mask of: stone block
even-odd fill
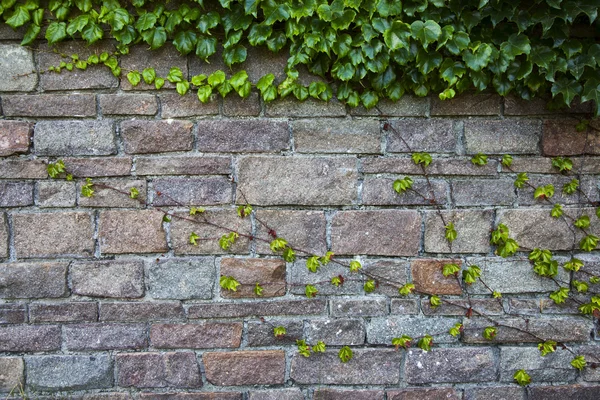
[[[328,345],[334,346],[353,345],[361,345],[365,343],[366,330],[363,319],[354,318],[338,318],[334,319],[323,319],[325,320],[316,319],[310,320],[307,325],[307,341],[310,343],[316,343],[321,340]]]
[[[47,95],[15,95],[2,97],[2,107],[5,116],[16,117],[14,116],[39,118],[42,117],[92,117],[96,115],[96,97],[92,94]]]
[[[0,360],[0,392],[11,392],[16,389],[17,393],[19,388],[24,387],[25,382],[24,375],[24,363],[22,358],[18,357],[2,357]]]
[[[287,122],[264,119],[225,119],[221,120],[202,120],[197,122],[198,132],[198,150],[202,152],[247,153],[263,152],[272,153],[277,153],[289,149],[290,136]]]
[[[444,264],[456,264],[460,267],[462,264],[462,260],[450,259],[416,259],[411,262],[412,281],[417,291],[429,294],[446,295],[462,295],[461,281],[454,276],[444,276],[442,272]]]
[[[478,153],[491,154],[539,154],[538,146],[541,134],[541,124],[539,120],[530,119],[517,120],[506,120],[466,120],[464,123],[464,137],[466,150],[467,154],[474,154]]]
[[[488,253],[490,249],[490,233],[492,226],[494,210],[453,210],[451,211],[427,211],[425,214],[425,230],[424,247],[426,252],[431,253]],[[445,226],[444,221],[447,224],[452,222],[457,232],[457,238],[450,245],[445,238]],[[441,212],[443,219],[439,216]]]
[[[390,128],[388,132],[387,152],[396,153],[428,152],[433,153],[454,153],[456,150],[456,140],[452,121],[441,119],[407,119],[390,121]]]
[[[236,318],[253,316],[262,317],[277,315],[293,316],[296,315],[321,315],[326,314],[326,300],[318,299],[310,299],[306,300],[296,300],[268,301],[237,303],[232,303],[194,304],[189,307],[188,312],[189,319],[232,318]]]
[[[559,347],[555,352],[542,357],[537,347],[502,347],[500,355],[500,381],[505,382],[514,382],[514,375],[516,371],[523,369],[527,371],[533,382],[573,382],[579,375],[578,371],[569,364],[574,357],[571,353]]]
[[[431,112],[431,116],[465,116],[476,115],[480,116],[487,115],[500,115],[502,102],[503,98],[497,94],[489,93],[482,93],[480,94],[462,94],[451,100],[440,100],[437,96],[432,97]]]
[[[363,189],[362,194],[363,200],[363,204],[368,205],[424,205],[439,204],[443,206],[448,203],[448,196],[449,186],[446,181],[435,179],[430,179],[431,189],[426,179],[413,179],[413,183],[412,190],[399,194],[394,190],[393,186],[395,178],[367,177],[363,182]],[[433,190],[433,198],[431,195],[431,190]]]
[[[301,153],[381,153],[381,143],[380,124],[378,120],[362,119],[337,119],[323,118],[321,119],[310,119],[296,120],[291,122],[291,127],[293,132],[295,151]]]
[[[121,353],[116,355],[117,377],[118,385],[122,387],[149,388],[160,388],[165,387],[172,388],[198,388],[202,386],[202,382],[200,372],[195,353],[194,352],[183,352],[151,353]]]
[[[268,321],[250,321],[247,325],[247,346],[253,347],[274,346],[296,345],[296,340],[302,340],[304,336],[304,324],[302,320],[295,320],[289,319],[285,320],[271,319]],[[276,337],[274,334],[274,328],[278,326],[283,326],[286,330],[286,334],[281,337]]]
[[[164,348],[175,349],[179,348],[188,349],[236,348],[240,347],[242,336],[242,323],[202,323],[200,324],[153,324],[150,331],[150,340],[154,348]]]
[[[141,156],[136,158],[136,176],[153,175],[227,175],[231,173],[231,157],[195,156],[156,157],[149,157]]]
[[[98,234],[101,252],[105,254],[146,253],[161,253],[168,251],[165,233],[162,227],[162,219],[164,214],[160,211],[156,210],[134,210],[132,211],[104,211],[100,213],[99,231]]]
[[[31,303],[29,307],[30,319],[31,323],[50,322],[88,322],[97,321],[98,317],[97,307],[97,303],[93,302],[71,302],[69,303],[58,303],[54,304],[48,303]]]
[[[185,177],[157,178],[153,180],[154,186],[154,195],[153,206],[169,206],[207,205],[228,204],[232,202],[232,182],[225,176],[206,176],[204,177],[195,177],[189,178]]]
[[[148,347],[147,332],[146,324],[112,324],[96,323],[94,324],[68,324],[63,327],[64,343],[67,349],[73,351],[108,350],[128,350],[142,349]]]
[[[281,350],[271,350],[269,351],[247,351],[225,352],[208,352],[203,354],[202,358],[204,365],[207,381],[216,386],[264,385],[268,385],[283,384],[285,377],[285,352]]]
[[[8,325],[6,326],[0,326],[0,351],[5,352],[13,352],[17,353],[28,352],[39,352],[60,350],[61,346],[61,331],[60,326],[50,325]]]
[[[53,181],[41,181],[37,182],[37,199],[36,203],[40,208],[59,207],[75,207],[77,196],[77,188],[75,182],[57,181],[51,180]]]
[[[102,302],[100,305],[100,321],[138,322],[175,320],[182,320],[185,316],[184,310],[180,302],[124,302],[108,303]]]
[[[124,149],[127,154],[156,153],[182,151],[187,151],[192,149],[193,141],[192,129],[193,125],[190,121],[168,120],[141,120],[131,119],[121,123],[121,136],[124,142]]]
[[[138,298],[144,296],[144,272],[143,263],[139,261],[89,261],[73,263],[71,267],[71,277],[73,293],[78,295],[94,297],[129,298]]]
[[[176,299],[180,300],[199,299],[211,299],[213,295],[213,289],[216,273],[214,258],[210,257],[200,257],[191,259],[169,259],[157,263],[153,263],[148,269],[148,292],[151,297],[157,299]]]
[[[370,322],[367,326],[367,341],[369,344],[384,345],[391,345],[393,338],[407,335],[414,338],[422,336],[426,334],[434,334],[440,332],[446,332],[457,323],[461,321],[457,318],[420,318],[401,316],[393,316],[385,318],[372,318]],[[434,343],[457,343],[459,339],[448,335],[439,335],[434,337]]]
[[[192,92],[187,93],[186,95],[182,96],[177,93],[164,92],[159,94],[159,97],[161,105],[161,112],[162,118],[181,118],[219,114],[219,106],[220,102],[219,98],[214,95],[209,102],[205,103],[200,102],[196,94]]]
[[[67,271],[68,263],[64,262],[34,262],[30,263],[6,263],[0,264],[0,297],[5,298],[56,298],[68,296],[67,281]]]
[[[255,211],[255,216],[257,223],[257,237],[265,239],[268,241],[272,240],[272,235],[268,234],[270,230],[274,230],[276,235],[288,241],[294,248],[320,255],[324,255],[326,251],[326,220],[323,212],[315,210],[270,210],[260,209]],[[273,254],[268,243],[261,240],[256,240],[256,252],[264,254]]]
[[[27,368],[27,384],[30,389],[36,391],[78,390],[101,389],[112,387],[113,383],[113,368],[109,355],[100,353],[92,355],[46,355],[25,357]]]
[[[34,131],[34,144],[36,155],[66,157],[64,156],[97,155],[107,155],[116,154],[117,150],[115,142],[115,130],[113,121],[109,120],[95,120],[73,121],[48,120],[37,122]]]
[[[0,207],[25,207],[33,204],[33,198],[34,184],[31,182],[0,182]]]
[[[153,51],[148,51],[148,46],[145,44],[138,44],[129,47],[129,54],[120,57],[120,66],[125,71],[136,70],[141,73],[146,68],[151,67],[155,69],[156,76],[165,78],[165,83],[162,89],[170,89],[175,88],[175,84],[169,82],[166,78],[171,68],[177,67],[182,71],[184,79],[188,79],[187,57],[181,56],[174,46],[165,46]],[[120,85],[122,90],[155,90],[154,84],[147,84],[142,80],[137,86],[133,87],[128,79],[121,79]]]
[[[494,179],[462,179],[452,181],[452,197],[456,206],[488,206],[497,205],[512,206],[516,198],[513,181]]]
[[[14,154],[25,153],[29,152],[30,138],[32,131],[32,126],[30,123],[23,121],[8,121],[4,120],[0,122],[0,157],[10,156]]]
[[[260,297],[278,297],[286,295],[286,264],[284,260],[274,259],[253,259],[231,258],[222,258],[220,266],[220,276],[233,276],[240,284],[236,292],[221,289],[221,297],[228,298],[254,298],[258,297],[254,291],[256,284],[259,284],[263,290]]]
[[[491,348],[436,348],[427,352],[417,349],[408,351],[405,366],[405,379],[410,384],[439,383],[466,383],[487,382],[496,380],[497,368],[494,354]]]
[[[372,317],[383,316],[388,313],[388,309],[385,298],[365,298],[361,299],[331,300],[331,312],[333,317],[350,317],[354,316],[359,317]]]
[[[158,110],[158,105],[156,96],[152,95],[136,94],[123,94],[119,95],[111,94],[100,94],[98,98],[101,110],[103,115],[155,115]]]
[[[0,74],[3,78],[0,82],[0,91],[6,92],[23,91],[21,92],[31,91],[35,89],[38,83],[38,79],[34,62],[32,50],[16,44],[7,44],[0,44]]]

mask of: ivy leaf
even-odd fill
[[[197,240],[201,238],[194,232],[191,232],[189,238],[189,240],[190,244],[194,245],[198,245]]]
[[[197,36],[195,32],[191,30],[184,31],[180,31],[174,36],[173,44],[176,48],[182,55],[186,55],[196,48],[197,40]]]
[[[103,37],[104,33],[101,27],[97,24],[91,21],[84,29],[82,32],[82,38],[86,41],[88,45],[92,44],[99,40]]]
[[[393,188],[397,193],[401,194],[412,188],[413,184],[413,180],[409,177],[404,177],[403,179],[399,179],[395,180],[393,184]]]
[[[216,53],[217,38],[201,36],[197,39],[196,51],[196,55],[200,58],[206,61],[209,57]]]
[[[573,167],[573,163],[571,159],[566,157],[554,157],[552,160],[552,166],[557,169],[562,173],[571,171]]]
[[[457,276],[460,271],[460,267],[456,264],[445,264],[442,271],[444,276],[447,277],[453,275]]]
[[[407,283],[398,289],[400,295],[405,296],[407,296],[412,293],[415,289],[415,285],[410,283]]]
[[[457,237],[457,232],[454,226],[453,222],[449,222],[445,227],[445,237],[448,242],[452,243]]]
[[[392,339],[392,345],[396,347],[397,350],[400,347],[407,349],[411,344],[413,340],[413,338],[407,335],[403,334],[401,337],[397,337]]]
[[[456,323],[453,327],[449,329],[449,334],[454,337],[455,337],[459,336],[463,329],[463,325],[460,323]]]
[[[176,92],[182,96],[184,95],[188,92],[190,85],[191,84],[187,81],[183,81],[181,82],[177,82],[176,85]]]
[[[592,251],[597,247],[599,239],[597,236],[590,234],[584,237],[580,242],[580,248],[585,251],[589,251],[588,252]]]
[[[155,50],[163,46],[166,41],[167,37],[167,33],[163,27],[159,27],[151,29],[141,32],[141,35],[145,42],[149,45],[151,50]]]
[[[411,24],[411,33],[413,38],[421,42],[423,46],[423,48],[427,48],[429,44],[439,39],[442,33],[441,28],[435,21],[429,20],[425,22],[418,20]]]
[[[23,41],[19,44],[22,46],[27,46],[31,44],[39,35],[41,31],[41,27],[38,25],[34,24],[30,24],[28,28],[23,37]]]
[[[285,239],[281,238],[275,238],[270,244],[270,248],[273,252],[282,251],[287,247],[288,243]]]
[[[366,293],[370,293],[374,291],[376,288],[376,283],[374,280],[370,279],[371,280],[367,280],[364,285],[364,290]]]
[[[568,271],[572,271],[576,272],[580,270],[584,265],[583,261],[580,261],[582,260],[576,258],[572,258],[571,260],[564,264],[563,268]]]
[[[219,13],[212,11],[208,12],[208,13],[201,15],[198,21],[197,27],[200,32],[204,34],[207,34],[209,30],[214,28],[218,26],[221,20]]]
[[[264,290],[262,286],[258,283],[256,283],[253,292],[254,290],[254,294],[259,297],[263,296],[263,292]]]
[[[334,286],[338,287],[343,284],[343,278],[340,274],[339,276],[335,276],[331,278],[331,284]]]
[[[343,346],[340,350],[338,354],[338,356],[342,362],[342,363],[346,363],[352,359],[353,357],[353,353],[350,347],[348,346]]]
[[[565,302],[569,295],[569,288],[563,287],[552,293],[548,296],[557,304],[562,304]]]
[[[473,48],[467,49],[463,51],[462,56],[466,66],[470,69],[474,71],[480,71],[488,65],[491,60],[491,58],[493,51],[489,45],[485,43],[481,44],[477,43]]]
[[[232,276],[221,276],[219,282],[221,287],[226,290],[236,292],[239,285],[241,284]]]
[[[409,46],[410,37],[412,32],[411,26],[403,22],[399,21],[394,21],[391,25],[389,29],[385,30],[383,35],[385,43],[391,51],[396,50],[402,48],[408,48]]]
[[[514,186],[517,188],[522,188],[527,181],[529,181],[529,178],[526,173],[523,172],[518,174],[516,179],[514,183]]]
[[[282,256],[285,261],[291,263],[295,261],[296,259],[295,251],[290,247],[286,247],[283,251],[283,252]]]
[[[49,44],[53,44],[58,42],[66,38],[67,34],[66,33],[66,22],[52,22],[48,27],[46,31],[45,37]]]
[[[474,155],[471,159],[472,164],[480,166],[486,165],[488,162],[488,157],[485,155],[481,153],[477,153],[479,154]]]
[[[12,28],[15,29],[23,25],[28,22],[31,18],[29,10],[24,6],[18,6],[14,11],[12,15],[4,22]]]
[[[560,204],[555,204],[552,209],[551,212],[551,216],[554,218],[558,218],[562,216],[563,214],[563,206]]]
[[[432,295],[429,300],[431,308],[435,308],[441,305],[441,300],[438,296],[434,295]]]
[[[281,338],[287,334],[287,331],[285,327],[281,326],[277,326],[273,328],[273,333],[276,338]]]
[[[576,280],[573,280],[572,283],[573,287],[580,293],[585,293],[588,291],[589,287],[587,283],[585,282],[580,281]]]
[[[432,158],[430,154],[428,153],[421,152],[419,153],[412,153],[411,157],[413,161],[416,165],[422,164],[425,167],[429,166],[432,162]]]
[[[296,342],[299,354],[305,357],[309,357],[310,355],[310,348],[306,343],[304,340],[296,340]]]
[[[361,263],[357,260],[353,260],[350,262],[350,266],[349,268],[351,272],[358,272],[358,270],[362,268],[362,267]]]
[[[433,344],[433,337],[429,335],[426,335],[420,339],[418,343],[418,347],[422,349],[424,351],[430,351]]]
[[[313,352],[316,353],[324,353],[326,350],[326,346],[324,342],[322,341],[318,341],[313,347]]]
[[[495,327],[486,327],[483,332],[483,337],[488,340],[493,340],[497,333],[497,328]]]
[[[313,298],[318,292],[318,291],[315,286],[308,284],[305,288],[305,293],[308,298]]]
[[[306,264],[307,269],[311,272],[316,273],[318,269],[320,266],[319,257],[317,256],[312,256],[307,259]]]
[[[450,85],[454,85],[458,80],[458,78],[462,77],[466,71],[466,69],[463,63],[459,61],[454,61],[450,58],[446,58],[440,67],[440,77],[446,82]]]
[[[579,355],[575,357],[570,363],[573,367],[581,371],[585,368],[587,364],[584,356],[580,355]]]
[[[236,232],[231,232],[227,234],[224,234],[219,240],[219,244],[222,249],[226,251],[230,249],[231,247],[239,237],[239,234]]]
[[[132,199],[137,199],[139,195],[139,190],[137,188],[133,187],[130,189],[130,193],[129,197]]]
[[[589,227],[590,225],[590,218],[586,215],[584,215],[575,220],[574,224],[577,228],[584,229]]]
[[[436,68],[437,68],[441,65],[443,58],[441,54],[437,52],[429,52],[425,50],[420,49],[417,55],[417,65],[419,70],[423,75],[427,75]]]
[[[361,96],[360,94],[360,99],[362,104],[366,109],[370,109],[372,108],[378,103],[379,99],[378,95],[373,91],[369,90],[366,90]]]
[[[238,206],[237,211],[238,216],[241,218],[246,218],[244,217],[250,216],[253,210],[252,206],[249,204],[245,204],[247,205],[242,205]]]
[[[527,373],[525,370],[521,369],[516,371],[513,377],[516,383],[517,383],[522,386],[525,386],[531,383],[531,378]]]
[[[154,81],[156,77],[156,74],[154,68],[145,68],[142,73],[142,76],[146,84],[152,84]]]
[[[569,107],[574,97],[582,93],[582,85],[578,82],[574,80],[570,80],[566,78],[562,78],[553,83],[551,91],[553,98],[560,93],[563,96],[564,104]]]
[[[554,194],[555,190],[553,185],[549,183],[549,185],[537,187],[534,192],[534,198],[537,199],[550,199]]]
[[[140,73],[136,70],[132,71],[130,71],[127,75],[128,80],[131,84],[131,85],[135,87],[136,86],[140,83],[141,79],[141,77]]]
[[[508,168],[509,168],[512,166],[513,158],[511,155],[507,154],[506,154],[504,155],[503,155],[501,163],[502,163],[502,165]]]
[[[500,47],[500,51],[507,56],[509,60],[514,60],[518,55],[525,54],[529,55],[531,50],[530,39],[524,34],[520,33],[511,35],[506,42],[502,43]]]
[[[553,50],[546,46],[534,46],[531,50],[529,57],[530,61],[542,68],[548,68],[550,64],[556,60],[557,56]]]
[[[223,50],[223,59],[226,65],[230,68],[233,64],[245,62],[247,55],[247,49],[242,45],[238,44]]]
[[[168,75],[167,76],[167,80],[172,83],[175,83],[184,81],[183,73],[180,68],[176,67],[171,67]]]
[[[139,16],[135,24],[135,28],[140,32],[145,31],[151,28],[153,28],[156,23],[158,19],[156,15],[153,13],[148,12]]]

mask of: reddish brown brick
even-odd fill
[[[99,99],[100,105],[103,115],[154,115],[158,112],[157,98],[153,95],[147,95],[137,94],[133,95],[127,94],[122,95],[104,94],[100,94]]]
[[[531,387],[529,393],[529,400],[561,400],[566,399],[589,400],[597,400],[600,392],[600,385],[589,386],[577,385],[568,385],[563,386],[545,386]]]
[[[192,130],[193,124],[188,121],[181,121],[169,120],[159,121],[139,120],[133,119],[121,123],[121,135],[123,139],[125,152],[129,154],[144,153],[155,153],[181,151],[191,150],[193,141]]]
[[[27,323],[27,306],[24,304],[14,304],[8,303],[6,304],[0,304],[0,324],[10,324]]]
[[[388,400],[462,400],[462,391],[450,388],[424,388],[422,389],[413,389],[391,390],[387,391]]]
[[[101,252],[109,254],[138,253],[159,253],[167,251],[166,237],[162,227],[162,223],[163,213],[155,210],[141,210],[137,211],[105,211],[100,214],[99,237]]]
[[[202,386],[202,382],[198,365],[195,353],[191,352],[169,352],[167,353],[121,353],[116,356],[117,374],[118,385],[122,387],[153,388],[151,387],[188,388],[197,388]]]
[[[71,94],[67,95],[29,95],[7,96],[2,96],[2,105],[5,116],[45,117],[90,117],[96,115],[96,100],[94,94]]]
[[[260,385],[279,384],[283,384],[285,377],[285,352],[280,350],[273,350],[271,351],[246,351],[228,352],[204,353],[202,358],[205,368],[207,380],[211,383],[218,386]]]
[[[0,327],[0,351],[5,352],[31,352],[52,351],[59,350],[61,346],[61,327],[52,325],[12,325],[10,326]]]
[[[150,331],[150,339],[154,348],[168,348],[172,349],[181,348],[194,349],[217,348],[236,348],[240,346],[242,333],[242,323],[203,323],[199,324],[153,324]]]
[[[291,315],[321,315],[326,313],[326,301],[318,299],[312,299],[310,300],[270,301],[238,303],[194,304],[190,306],[188,313],[190,319],[207,318],[232,318],[252,316]]]
[[[384,390],[344,390],[324,388],[319,388],[314,391],[313,396],[313,400],[384,400]]]
[[[254,292],[255,285],[258,283],[263,289],[261,297],[273,297],[284,296],[286,292],[286,265],[283,260],[275,259],[252,259],[230,258],[225,258],[221,260],[220,276],[233,276],[241,285],[235,292],[221,289],[221,297],[230,298],[236,298],[259,297]]]
[[[139,398],[146,400],[242,400],[242,393],[238,392],[207,392],[199,393],[201,392],[187,393],[175,393],[172,392],[168,393],[141,393]]]
[[[227,175],[231,173],[231,157],[193,156],[177,156],[175,157],[137,157],[136,162],[136,175]]]
[[[0,156],[7,156],[19,153],[27,153],[29,150],[31,130],[31,124],[27,122],[17,121],[0,121]]]
[[[543,125],[542,148],[543,154],[547,156],[560,156],[591,154],[600,154],[600,142],[598,133],[590,129],[579,132],[576,129],[577,120],[573,119],[565,120],[546,120]]]
[[[429,294],[458,295],[462,294],[461,286],[458,279],[453,276],[445,277],[442,273],[443,265],[451,263],[461,266],[463,261],[447,259],[442,260],[436,259],[423,259],[421,260],[413,260],[411,264],[411,271],[416,290]]]
[[[125,176],[130,175],[132,166],[132,157],[103,157],[101,158],[65,158],[64,161],[67,171],[76,177],[84,178],[91,177]]]
[[[74,302],[72,303],[60,303],[56,304],[34,303],[30,304],[29,308],[30,312],[30,319],[32,323],[45,322],[63,322],[84,321],[89,322],[98,320],[97,303],[93,302]]]

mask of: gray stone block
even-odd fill
[[[156,299],[177,299],[181,300],[198,299],[211,299],[213,295],[213,289],[216,273],[214,258],[210,257],[201,257],[190,259],[172,259],[152,264],[148,270],[148,291],[150,296]]]
[[[90,262],[81,262],[73,263],[71,267],[72,292],[79,295],[95,297],[138,298],[143,296],[144,292],[144,272],[143,263],[139,261],[94,261]]]
[[[388,130],[388,138],[387,151],[394,153],[429,152],[434,153],[454,153],[456,149],[456,140],[452,121],[440,119],[407,119],[390,121],[392,129]]]
[[[42,262],[38,263],[8,263],[0,264],[0,297],[5,298],[53,298],[64,297],[68,295],[67,282],[67,271],[68,263],[60,262]]]
[[[25,357],[27,368],[27,383],[29,388],[36,391],[77,390],[102,389],[112,387],[113,383],[113,369],[111,361],[108,355],[100,353],[92,355],[55,355],[29,356]]]
[[[57,207],[75,207],[77,196],[76,188],[77,189],[75,182],[60,181],[39,181],[37,184],[37,199],[36,203],[40,208]]]
[[[33,182],[0,182],[0,207],[21,207],[28,206],[33,204]]]
[[[449,185],[446,181],[435,179],[430,179],[431,187],[433,190],[433,196],[432,198],[429,185],[425,179],[413,179],[413,189],[400,194],[393,189],[394,178],[367,177],[363,182],[363,204],[368,205],[431,205],[432,201],[443,206],[448,203],[448,198],[447,194]]]
[[[367,326],[367,341],[369,344],[392,345],[392,339],[403,335],[407,335],[416,338],[420,337],[426,334],[434,335],[440,333],[447,333],[452,326],[461,321],[457,318],[420,318],[400,316],[395,316],[384,318],[372,318],[370,322]],[[443,334],[434,336],[434,343],[457,343],[459,339],[448,334]]]
[[[112,350],[141,349],[148,346],[148,336],[146,324],[112,324],[96,323],[94,324],[70,324],[63,327],[64,342],[67,349],[73,351],[106,350]]]
[[[426,352],[416,348],[407,352],[405,367],[405,378],[408,384],[440,383],[454,383],[487,382],[496,380],[497,368],[495,364],[495,357],[491,348],[436,348]]]
[[[515,154],[539,154],[539,144],[541,133],[541,122],[538,120],[467,120],[464,124],[464,133],[466,150],[467,154],[474,154],[478,153],[491,154],[502,154],[506,153]]]
[[[513,204],[516,198],[514,185],[512,181],[495,179],[470,179],[466,180],[453,180],[451,184],[452,186],[452,197],[456,206],[481,206],[500,205],[509,206]]]
[[[308,119],[292,121],[291,126],[293,131],[294,143],[296,151],[300,153],[381,153],[381,147],[380,123],[376,120],[362,119],[339,119],[324,118],[320,119]]]
[[[0,44],[0,74],[3,78],[0,82],[0,91],[4,92],[11,91],[31,91],[35,89],[38,79],[34,63],[32,50],[27,49],[17,44]]]
[[[56,121],[41,121],[36,124],[34,132],[34,144],[36,155],[55,156],[94,155],[107,155],[116,154],[117,150],[115,142],[114,124],[112,120],[60,121]]]
[[[500,381],[505,382],[514,382],[514,375],[516,371],[523,369],[530,375],[532,382],[571,382],[575,380],[579,374],[577,370],[570,365],[570,361],[575,357],[566,350],[559,348],[554,352],[542,357],[537,347],[502,347],[500,355]]]
[[[0,392],[11,392],[15,391],[18,392],[20,388],[24,388],[25,384],[24,375],[24,363],[22,358],[18,357],[4,357],[0,359]]]
[[[334,346],[353,345],[362,345],[365,341],[366,331],[363,319],[349,318],[340,318],[336,319],[328,319],[322,320],[314,319],[308,322],[307,327],[307,338],[309,343],[316,343],[321,340],[328,345]]]
[[[207,176],[205,177],[198,177],[186,178],[182,177],[168,178],[157,178],[153,180],[154,184],[154,206],[170,206],[206,205],[229,204],[232,200],[232,182],[225,176]]]
[[[457,232],[457,236],[456,240],[452,242],[451,247],[445,237],[445,228],[442,219],[437,211],[427,211],[425,214],[425,251],[431,253],[488,253],[490,249],[490,231],[492,226],[494,210],[454,210],[452,211],[441,211],[446,223],[452,222]]]

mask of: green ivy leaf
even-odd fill
[[[393,188],[397,193],[401,194],[412,188],[413,184],[412,178],[408,177],[404,177],[403,179],[399,179],[395,180],[393,184]]]
[[[338,356],[343,363],[347,363],[349,361],[353,358],[353,353],[350,347],[348,346],[343,346],[340,350],[338,354]]]
[[[435,308],[441,305],[442,304],[441,300],[438,296],[434,295],[432,295],[429,300],[430,306],[433,308]]]
[[[589,227],[590,225],[590,218],[586,215],[584,215],[575,220],[574,224],[577,228],[584,229]]]
[[[471,159],[472,164],[480,166],[486,165],[488,162],[488,157],[485,155],[481,153],[477,153],[479,154],[474,155]]]
[[[580,261],[582,260],[576,258],[572,258],[572,259],[564,264],[563,268],[568,271],[572,271],[576,272],[580,270],[584,265],[583,261]]]
[[[421,152],[422,153],[413,153],[411,157],[413,161],[416,165],[422,164],[425,167],[429,166],[432,162],[432,158],[430,154]]]
[[[156,78],[156,74],[154,68],[145,68],[142,73],[142,76],[146,84],[152,84]]]
[[[277,326],[273,328],[273,333],[276,338],[281,338],[287,334],[287,331],[285,327],[281,326]]]
[[[131,84],[131,85],[135,87],[136,86],[140,83],[141,79],[141,77],[140,73],[136,70],[132,71],[130,71],[127,75],[128,80]]]
[[[410,283],[407,283],[398,289],[400,295],[403,296],[407,296],[412,293],[415,289],[415,285]]]
[[[400,347],[406,349],[411,346],[412,341],[412,337],[403,334],[401,337],[397,337],[392,339],[392,345],[396,347],[397,350]]]
[[[306,343],[304,340],[297,340],[296,342],[299,354],[305,357],[309,357],[310,355],[310,348]]]
[[[529,55],[531,50],[530,41],[528,37],[524,34],[519,33],[511,35],[506,42],[502,43],[500,47],[500,51],[507,56],[509,60],[514,60],[518,55],[525,54]]]
[[[312,256],[307,259],[306,264],[307,269],[311,272],[316,273],[320,265],[319,257],[317,256]]]
[[[513,377],[516,383],[517,383],[522,386],[525,386],[532,382],[530,377],[525,370],[521,369],[516,371]]]
[[[425,351],[430,351],[433,344],[433,337],[429,335],[426,335],[420,339],[418,343],[418,347]]]
[[[254,290],[254,294],[259,297],[263,296],[263,294],[264,288],[258,283],[256,283],[253,292]]]
[[[364,284],[364,291],[367,293],[372,293],[376,288],[376,283],[374,280],[370,279],[371,280],[367,280]]]
[[[449,334],[454,337],[455,337],[459,336],[463,329],[463,325],[460,323],[456,323],[453,327],[449,329]]]
[[[361,263],[357,260],[352,260],[350,263],[350,264],[349,268],[351,272],[358,272],[362,267]]]
[[[403,22],[399,21],[394,21],[389,28],[385,31],[383,35],[385,43],[391,51],[396,50],[402,48],[408,48],[411,34],[412,34],[412,30],[411,26]]]
[[[493,340],[497,333],[497,328],[495,327],[486,327],[483,332],[483,337],[487,340]]]
[[[580,242],[580,248],[585,251],[589,251],[588,252],[592,251],[597,247],[599,239],[597,236],[590,234],[584,237]]]
[[[81,195],[84,197],[90,198],[94,195],[95,191],[93,189],[94,184],[93,183],[91,179],[92,178],[86,178],[86,183],[82,185],[81,191]]]
[[[552,293],[548,296],[557,304],[562,304],[565,302],[569,295],[569,288],[563,287]]]
[[[560,204],[555,204],[552,209],[551,212],[551,216],[554,218],[558,218],[562,216],[564,212],[563,211],[563,206]]]
[[[421,42],[421,43],[426,50],[429,44],[439,39],[442,33],[441,28],[436,22],[432,20],[428,20],[425,22],[418,20],[411,24],[411,33],[413,38]]]
[[[221,287],[226,290],[236,292],[238,287],[240,284],[234,277],[230,276],[221,276],[220,278],[220,282],[219,282]]]
[[[444,276],[447,277],[453,275],[457,276],[460,271],[460,266],[456,264],[444,264],[442,271]]]
[[[506,154],[504,155],[503,155],[501,163],[502,163],[502,165],[508,168],[509,168],[512,166],[513,158],[511,155]]]
[[[49,44],[53,44],[63,40],[67,37],[66,30],[66,23],[62,22],[53,22],[47,27],[45,37]]]
[[[326,349],[326,346],[324,342],[322,341],[318,341],[313,347],[313,349],[312,349],[314,353],[325,353]]]
[[[457,237],[457,232],[454,226],[453,222],[449,222],[445,227],[445,237],[448,242],[452,243]]]
[[[305,288],[305,293],[308,298],[312,298],[315,297],[318,292],[318,291],[315,286],[308,284]]]
[[[585,368],[587,364],[584,356],[580,355],[579,355],[575,357],[570,363],[573,367],[581,371]]]

